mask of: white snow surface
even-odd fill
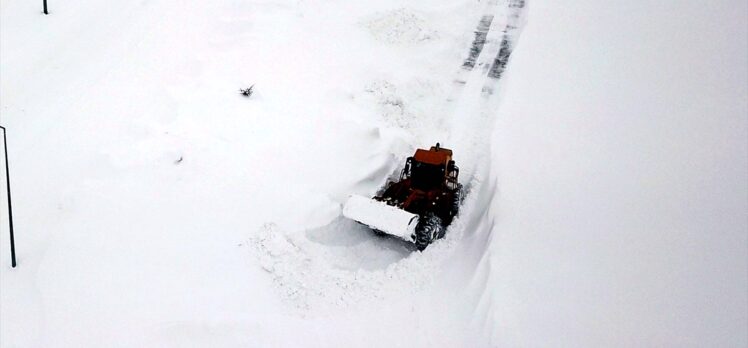
[[[50,16],[41,15],[40,4],[16,0],[0,0],[0,122],[8,131],[18,268],[10,268],[5,196],[0,207],[0,347],[628,347],[744,347],[748,345],[748,11],[746,1],[612,1],[534,2],[518,10],[521,0],[310,1],[306,0],[210,1],[50,1]],[[454,151],[468,195],[446,236],[422,252],[400,239],[382,236],[340,215],[349,194],[372,196],[415,150],[438,142]],[[493,14],[487,41],[473,70],[461,69],[481,17]],[[517,44],[501,80],[485,77],[504,37]],[[255,93],[247,99],[237,92],[252,85]]]

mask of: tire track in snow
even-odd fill
[[[488,77],[483,89],[483,93],[492,94],[493,90],[493,86],[498,83],[493,80],[498,80],[502,77],[510,58],[512,52],[520,35],[521,28],[524,24],[526,0],[509,0],[506,25],[503,30],[503,36],[499,51],[494,59],[492,64],[489,70]]]
[[[489,2],[475,30],[475,36],[467,56],[463,62],[461,71],[458,71],[455,80],[456,85],[466,85],[470,80],[479,79],[477,75],[484,75],[484,86],[488,87],[497,84],[496,80],[500,79],[507,66],[512,51],[518,38],[520,30],[524,22],[524,13],[526,6],[526,0],[506,0],[505,6],[501,6],[496,2]],[[474,67],[483,68],[474,72]],[[459,90],[452,94],[459,94],[463,91]],[[497,18],[503,11],[504,15]]]
[[[474,69],[460,69],[455,79],[455,88],[450,99],[452,108],[446,117],[451,129],[449,143],[456,152],[460,154],[462,165],[463,180],[467,181],[466,187],[470,187],[470,182],[478,164],[484,161],[480,154],[486,153],[495,121],[499,98],[495,93],[498,89],[524,22],[526,6],[526,0],[508,0],[500,2],[492,2],[488,4],[478,26],[481,30],[485,23],[484,19],[488,17],[493,18],[483,40],[483,31],[476,31],[476,38],[465,62],[472,61],[475,54]],[[476,56],[476,44],[480,45],[481,40],[485,42]]]
[[[463,63],[462,68],[468,70],[472,70],[475,66],[476,60],[482,51],[485,44],[490,26],[494,18],[494,14],[487,14],[483,15],[476,29],[475,33],[475,37],[471,48],[468,56]]]
[[[498,1],[494,0],[488,2],[485,7],[474,32],[475,36],[466,56],[460,68],[455,72],[455,76],[453,80],[453,89],[447,100],[449,102],[458,101],[469,81],[480,75],[483,70],[490,62],[486,57],[485,52],[490,52],[500,39],[495,33],[500,32],[501,23],[500,16],[503,10]],[[449,118],[454,113],[449,113],[445,117]]]

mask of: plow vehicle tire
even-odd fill
[[[442,219],[432,213],[429,213],[420,219],[419,223],[416,228],[416,238],[415,243],[419,251],[423,251],[426,247],[436,239],[444,235],[445,228],[442,224]]]

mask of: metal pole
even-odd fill
[[[47,0],[43,0],[43,4],[44,12],[45,15],[48,15],[47,4]]]
[[[10,232],[10,242],[12,263],[12,267],[15,268],[16,266],[16,261],[14,239],[14,234],[12,214],[11,195],[11,190],[9,175],[8,153],[7,146],[7,140],[6,131],[5,127],[0,126],[3,131],[3,137],[5,156],[6,186],[7,184],[8,211]]]

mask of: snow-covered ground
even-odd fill
[[[745,1],[666,1],[638,4],[629,1],[554,3],[513,0],[325,1],[84,1],[50,2],[50,16],[40,15],[39,3],[0,0],[0,122],[8,130],[19,268],[10,269],[4,199],[0,249],[0,347],[199,346],[320,347],[647,346],[748,346],[748,11]],[[350,194],[372,195],[415,149],[438,142],[453,149],[469,194],[447,236],[421,253],[405,242],[383,237],[341,217],[341,205]],[[252,85],[255,93],[247,99],[237,92]]]
[[[573,4],[531,2],[528,22],[511,63],[494,136],[493,154],[499,195],[489,215],[495,217],[492,238],[491,286],[494,306],[495,341],[507,346],[601,346],[744,347],[748,345],[748,6],[745,1],[577,1]]]

